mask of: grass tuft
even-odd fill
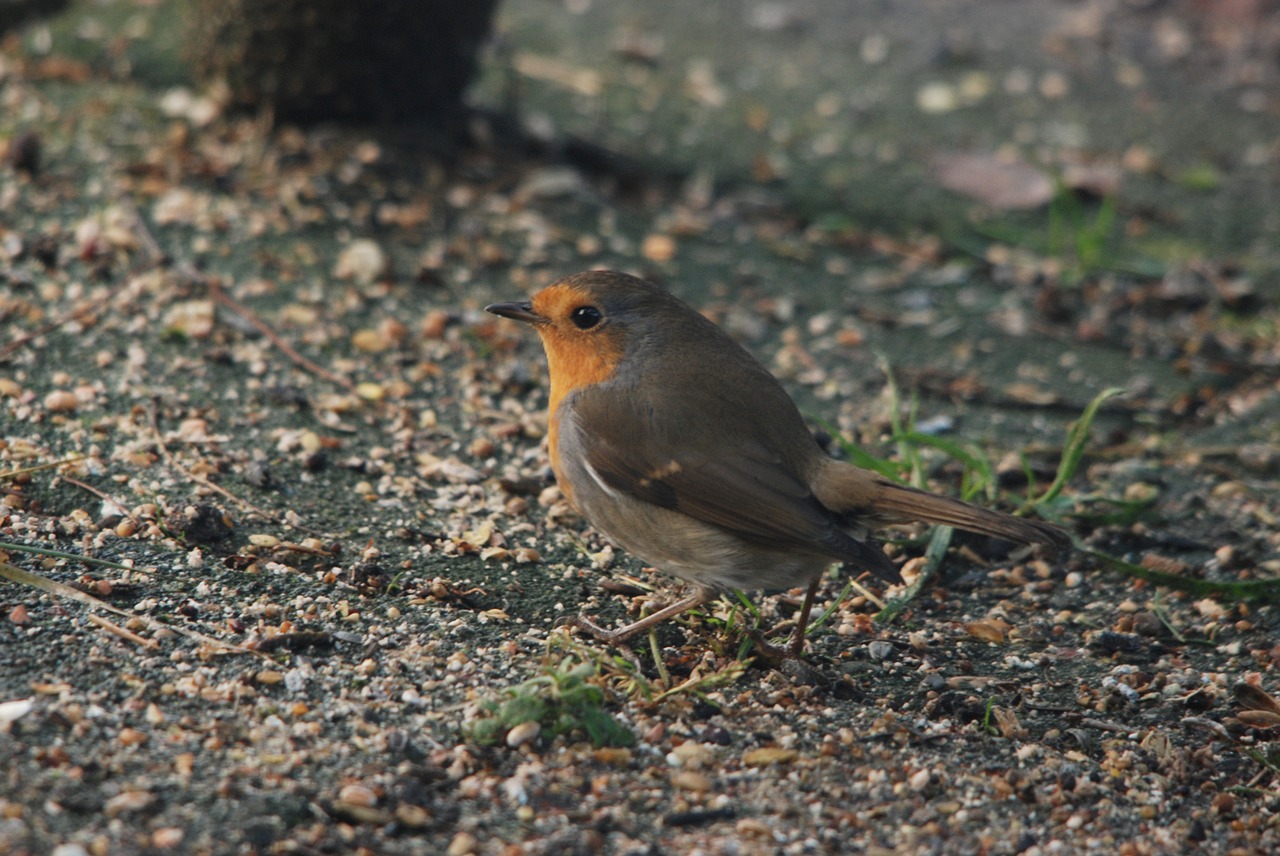
[[[599,668],[595,662],[576,662],[570,657],[543,668],[541,674],[501,691],[498,696],[480,702],[481,715],[464,725],[464,736],[480,745],[495,745],[504,740],[512,728],[530,722],[538,722],[541,738],[579,733],[595,747],[633,745],[637,739],[634,734],[605,709],[606,694],[599,684]]]

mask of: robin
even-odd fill
[[[901,485],[824,453],[781,384],[734,340],[705,317],[661,287],[618,272],[594,271],[572,275],[537,292],[529,301],[491,304],[486,311],[532,325],[542,340],[550,375],[548,447],[551,464],[561,490],[592,526],[642,560],[695,586],[693,593],[625,627],[608,631],[581,617],[576,624],[609,644],[621,643],[657,623],[704,604],[727,590],[783,590],[808,584],[789,651],[795,657],[802,652],[807,621],[822,572],[833,563],[847,563],[893,583],[902,581],[898,569],[868,535],[880,525],[917,521],[947,525],[1019,543],[1068,545],[1067,533],[1058,528]]]

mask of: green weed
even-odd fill
[[[1094,204],[1064,182],[1061,176],[1050,171],[1055,189],[1043,221],[1036,220],[1018,222],[1011,216],[1000,222],[989,222],[973,225],[974,230],[983,238],[1025,250],[1035,255],[1055,262],[1061,279],[1068,284],[1076,284],[1107,271],[1146,277],[1160,276],[1164,266],[1120,246],[1122,234],[1118,226],[1118,201],[1112,194]],[[958,248],[979,258],[986,258],[986,246],[969,236],[951,239]]]
[[[619,694],[653,704],[673,696],[684,694],[704,698],[708,692],[733,683],[744,673],[748,663],[744,656],[734,659],[715,671],[703,672],[699,665],[690,676],[678,682],[674,681],[664,667],[658,669],[659,675],[657,681],[647,677],[636,659],[586,645],[566,633],[555,633],[549,638],[549,646],[554,649],[568,652],[568,656],[580,658],[596,669],[600,681]],[[662,660],[655,648],[654,656],[656,663]]]
[[[598,683],[599,669],[595,662],[577,662],[568,657],[557,664],[545,666],[540,674],[500,693],[499,697],[481,702],[482,715],[463,726],[466,738],[483,745],[493,745],[502,741],[513,727],[528,722],[537,722],[541,727],[540,735],[549,738],[580,733],[594,746],[629,746],[635,744],[636,736],[605,709],[606,693]]]
[[[830,434],[851,463],[879,474],[893,481],[918,487],[925,487],[925,464],[922,449],[932,449],[962,465],[961,496],[968,501],[985,492],[990,499],[995,484],[994,474],[989,458],[975,446],[963,444],[917,430],[918,400],[913,396],[905,421],[902,416],[901,395],[892,371],[882,359],[881,367],[886,376],[887,391],[890,401],[890,441],[896,446],[897,459],[878,457],[845,438],[833,424],[820,420],[815,420]]]
[[[1114,196],[1104,197],[1094,212],[1089,211],[1080,196],[1056,178],[1056,191],[1049,208],[1048,239],[1049,256],[1069,262],[1069,278],[1078,281],[1109,267],[1109,254],[1115,230],[1116,200]]]
[[[994,721],[994,713],[997,701],[995,697],[991,697],[986,702],[984,709],[984,713],[981,725],[981,730],[985,733],[991,735],[998,735],[999,733]]]

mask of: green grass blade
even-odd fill
[[[949,526],[939,526],[934,529],[924,556],[925,561],[918,577],[900,596],[891,600],[873,619],[878,624],[888,624],[895,620],[898,616],[915,598],[934,577],[949,547],[954,530]]]
[[[1172,589],[1203,597],[1212,597],[1235,601],[1271,603],[1280,603],[1280,579],[1249,580],[1234,582],[1205,580],[1157,570],[1133,563],[1101,551],[1088,548],[1077,541],[1076,549],[1085,554],[1092,557],[1110,569],[1131,577]]]
[[[943,438],[909,429],[901,438],[915,447],[924,446],[936,449],[962,465],[965,469],[967,477],[971,472],[977,479],[966,493],[966,500],[994,482],[994,475],[990,463],[985,456],[971,451],[960,444]]]
[[[1031,502],[1035,506],[1042,506],[1053,501],[1061,492],[1076,472],[1087,446],[1092,425],[1102,404],[1107,400],[1124,393],[1122,388],[1113,387],[1104,390],[1096,396],[1085,409],[1081,416],[1069,429],[1066,443],[1054,480],[1044,494]]]
[[[852,589],[852,583],[846,583],[839,596],[835,598],[817,618],[810,621],[806,631],[806,637],[826,624],[844,600],[849,594]]]

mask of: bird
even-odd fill
[[[730,591],[780,591],[808,585],[785,657],[802,657],[809,615],[824,571],[836,562],[868,571],[889,583],[902,582],[899,570],[870,535],[888,524],[915,522],[946,525],[1018,543],[1064,547],[1071,542],[1064,529],[903,485],[825,453],[782,384],[730,335],[664,287],[617,271],[593,270],[562,278],[522,301],[490,304],[485,311],[530,325],[541,338],[550,377],[547,442],[550,464],[562,493],[594,529],[646,563],[693,586],[690,594],[624,627],[609,630],[580,615],[574,623],[606,644],[619,645],[658,623],[705,604]]]

